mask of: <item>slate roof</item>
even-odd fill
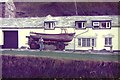
[[[65,17],[61,16],[57,17],[53,17],[49,15],[46,17],[36,17],[22,18],[1,18],[0,21],[0,26],[3,27],[43,27],[44,25],[44,21],[56,21],[56,27],[74,27],[75,25],[75,21],[87,21],[87,26],[91,26],[92,25],[91,22],[93,20],[112,20],[112,26],[116,26],[120,26],[119,23],[120,25],[120,22],[118,22],[118,16],[116,15],[112,16],[114,15],[110,16],[112,15],[108,16],[65,16],[67,17],[63,16]]]

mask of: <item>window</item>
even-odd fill
[[[78,45],[82,47],[90,47],[95,46],[93,47],[97,46],[95,44],[95,38],[78,38]]]
[[[55,25],[55,22],[53,21],[47,21],[49,22],[44,22],[44,25],[45,29],[54,29]]]
[[[105,40],[105,46],[112,46],[112,37],[106,37]]]
[[[82,29],[83,28],[84,30],[86,21],[75,21],[75,25],[77,29],[78,28]]]
[[[111,27],[111,21],[109,20],[105,21],[92,21],[92,25],[94,28],[105,29],[110,29]]]

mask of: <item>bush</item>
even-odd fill
[[[79,77],[84,78],[116,78],[120,76],[119,74],[120,70],[119,71],[120,65],[120,63],[118,62],[113,62],[95,61],[91,61],[87,60],[83,61],[84,60],[79,60],[61,59],[56,59],[44,57],[39,57],[21,56],[16,56],[2,55],[3,62],[2,66],[3,66],[2,70],[3,74],[3,78],[44,78],[42,77],[53,78],[53,77],[60,78],[58,77],[63,78],[81,78]]]

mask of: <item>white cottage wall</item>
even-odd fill
[[[102,50],[103,49],[110,50],[110,47],[105,47],[105,36],[108,36],[106,35],[110,36],[109,35],[112,36],[112,45],[113,45],[112,49],[114,50],[118,50],[118,43],[119,45],[118,39],[119,35],[118,34],[118,28],[116,27],[111,27],[113,28],[108,30],[108,29],[95,30],[91,29],[86,30],[88,29],[84,30],[78,30],[74,31],[76,32],[76,35],[78,35],[75,39],[75,50],[87,50],[92,49],[92,47],[84,47],[78,46],[78,38],[96,38],[96,46],[94,48],[96,50]],[[67,47],[66,45],[66,49],[72,49],[73,51],[74,47],[74,40],[73,38],[72,43],[71,41]]]
[[[110,47],[105,47],[105,37],[108,36],[112,37],[112,44],[113,48],[111,49],[116,50],[118,50],[118,28],[114,27],[116,28],[113,28],[109,30],[103,29],[105,30],[93,30],[95,34],[96,33],[97,33],[97,37],[96,44],[97,42],[95,49],[99,50],[103,49],[110,50]]]
[[[1,28],[0,31],[0,45],[3,45],[3,33]]]

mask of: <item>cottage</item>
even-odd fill
[[[22,48],[20,47],[25,46],[29,47],[27,43],[28,41],[28,39],[26,37],[27,35],[28,37],[30,32],[47,33],[54,34],[58,33],[62,33],[66,32],[62,29],[65,29],[67,33],[76,33],[73,40],[65,47],[65,50],[90,50],[88,49],[100,50],[104,49],[109,50],[119,50],[118,37],[119,37],[118,32],[120,26],[118,20],[118,16],[114,15],[104,16],[69,16],[53,17],[50,15],[46,16],[48,17],[40,17],[22,18],[6,18],[2,19],[1,30],[2,30],[0,34],[2,35],[3,33],[3,39],[1,39],[3,43],[2,49],[3,48]]]

